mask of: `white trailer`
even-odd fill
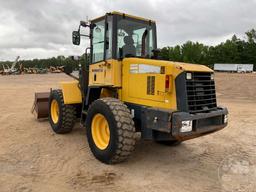
[[[246,72],[244,73],[249,72],[253,72],[253,64],[238,64],[238,71],[236,72]]]
[[[215,65],[214,63],[214,71],[231,72],[239,72],[237,73],[245,72],[243,73],[249,72],[253,72],[253,64],[229,64],[225,63],[221,64],[220,63],[216,63]]]

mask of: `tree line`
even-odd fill
[[[229,39],[215,46],[208,46],[201,43],[189,41],[181,45],[177,45],[173,47],[165,47],[161,49],[160,56],[165,60],[193,63],[203,64],[213,68],[214,63],[229,63],[250,64],[254,64],[254,70],[256,70],[256,29],[252,29],[245,33],[245,39],[241,39],[234,35]]]
[[[160,57],[165,60],[177,61],[182,62],[202,64],[206,65],[212,68],[214,63],[233,63],[250,64],[254,64],[254,70],[256,70],[256,29],[251,29],[245,33],[245,39],[240,39],[235,35],[230,39],[215,46],[210,46],[202,44],[203,43],[189,41],[181,45],[163,47],[160,51]],[[51,66],[55,67],[58,66],[62,66],[71,65],[74,69],[78,68],[79,62],[72,59],[71,57],[58,56],[46,59],[20,60],[19,63],[22,63],[25,68],[33,67],[40,68],[48,68]],[[2,64],[6,64],[10,66],[12,62],[8,61],[2,61],[0,64],[0,71],[2,68]],[[82,55],[80,62],[84,62],[84,55]]]
[[[79,63],[80,62],[75,60],[70,57],[60,56],[56,56],[58,57],[54,57],[45,59],[41,59],[23,60],[19,60],[18,64],[22,64],[24,68],[37,68],[41,69],[48,68],[52,66],[52,67],[61,66],[65,66],[70,65],[74,68],[78,68]],[[0,62],[0,69],[2,68],[2,64],[11,66],[10,65],[14,62],[8,61],[4,61]]]

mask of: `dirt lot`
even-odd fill
[[[256,74],[232,74],[218,73],[216,77],[218,101],[219,105],[227,106],[230,112],[229,120],[230,124],[226,129],[211,135],[185,142],[179,146],[173,147],[162,146],[153,142],[138,141],[133,156],[127,162],[112,166],[103,164],[94,159],[89,149],[85,135],[85,130],[77,125],[71,134],[63,135],[57,135],[52,132],[48,121],[37,122],[31,114],[30,111],[35,91],[48,91],[50,87],[58,87],[58,81],[70,79],[62,74],[7,76],[0,76],[0,192],[15,191],[23,192],[56,191],[60,192],[73,191],[176,191],[180,192],[191,191],[231,191],[239,188],[242,191],[253,191],[253,185],[256,181],[256,160],[255,156],[256,152]]]

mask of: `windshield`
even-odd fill
[[[118,21],[117,26],[117,48],[118,58],[123,57],[121,58],[128,57],[145,57],[150,58],[152,55],[152,51],[154,48],[154,31],[152,26],[147,23],[143,23],[135,20],[134,21],[126,19],[122,19]]]

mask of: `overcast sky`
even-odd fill
[[[72,45],[71,40],[71,32],[77,28],[80,20],[85,20],[87,15],[90,19],[114,10],[127,13],[152,19],[157,22],[158,30],[158,47],[180,44],[190,40],[197,41],[211,45],[217,44],[221,42],[235,34],[242,38],[244,37],[244,32],[252,28],[256,28],[256,0],[0,0],[0,60],[14,60],[17,55],[21,55],[21,59],[42,58],[46,58],[59,55],[81,55],[86,46],[85,42],[79,47]]]

